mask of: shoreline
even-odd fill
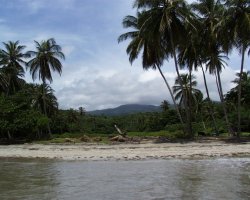
[[[83,143],[77,144],[34,144],[12,145],[0,145],[0,158],[43,158],[48,159],[71,160],[96,161],[121,160],[132,160],[167,159],[196,159],[238,157],[250,157],[250,142],[235,144],[218,141],[219,142],[211,142],[207,143],[193,142],[181,144],[182,143],[151,143],[151,142],[139,144],[115,144],[111,145]]]

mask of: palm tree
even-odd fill
[[[220,74],[222,70],[222,68],[224,68],[226,63],[225,60],[229,58],[221,51],[217,49],[214,49],[213,53],[210,53],[207,58],[207,61],[206,66],[210,73],[215,75],[218,92],[223,109],[226,123],[227,124],[228,132],[230,135],[234,135],[233,131],[230,124],[228,117],[226,106],[224,102],[224,96],[222,87]]]
[[[127,54],[129,54],[129,59],[131,63],[137,58],[141,51],[143,51],[142,56],[142,65],[145,70],[150,69],[148,68],[158,69],[169,91],[177,112],[180,120],[184,128],[184,123],[178,107],[175,100],[171,89],[169,84],[166,79],[161,69],[162,64],[165,57],[165,51],[162,45],[158,35],[152,35],[151,30],[142,30],[142,27],[148,17],[146,12],[141,12],[143,13],[138,12],[137,17],[131,16],[126,16],[123,21],[123,26],[126,28],[133,28],[134,30],[130,32],[125,33],[119,36],[118,41],[119,42],[129,39],[132,39],[127,48]]]
[[[238,95],[238,120],[237,137],[239,137],[241,132],[241,106],[242,82],[241,84],[244,67],[245,53],[250,45],[250,13],[249,0],[229,0],[231,1],[226,1],[226,5],[228,6],[228,11],[226,16],[227,18],[227,26],[226,28],[230,31],[230,35],[234,42],[236,47],[239,49],[242,57],[241,60],[241,64],[239,76]]]
[[[163,100],[165,101],[162,101],[160,106],[163,112],[165,112],[169,110],[170,105],[168,101],[167,100]]]
[[[14,93],[20,89],[25,81],[20,77],[24,77],[24,69],[22,65],[25,65],[26,63],[23,59],[28,57],[28,54],[24,53],[23,52],[25,46],[21,45],[19,45],[19,41],[14,42],[10,41],[7,43],[3,43],[5,48],[0,50],[0,63],[1,69],[0,74],[1,78],[1,85],[4,90],[5,87],[5,91],[6,95],[9,95]]]
[[[52,77],[51,70],[58,72],[61,76],[62,69],[62,65],[60,61],[60,59],[65,59],[65,57],[60,46],[59,46],[53,38],[40,42],[34,41],[36,46],[36,51],[30,51],[26,52],[31,56],[33,57],[27,64],[27,66],[30,70],[30,72],[32,75],[33,80],[35,80],[37,75],[39,76],[39,79],[41,79],[43,84],[43,93],[45,94],[46,85],[46,81],[47,79],[50,83],[53,81]],[[43,95],[43,100],[44,112],[47,117],[48,115],[47,111],[45,95]],[[48,127],[49,137],[51,137],[51,132],[49,124],[48,123]]]
[[[170,56],[174,58],[176,72],[182,89],[183,89],[183,85],[180,76],[176,53],[176,49],[182,37],[185,37],[186,33],[186,24],[190,22],[190,18],[191,14],[189,9],[185,1],[186,0],[156,0],[152,1],[148,0],[135,0],[134,6],[139,10],[144,10],[147,14],[147,18],[144,22],[142,29],[151,31],[153,37],[160,35],[160,39],[163,46],[164,46],[166,57]],[[192,137],[192,127],[188,110],[187,103],[185,101],[185,109],[187,124],[186,132]]]
[[[205,73],[203,66],[202,66],[205,61],[206,57],[205,59],[204,47],[202,46],[202,42],[203,38],[201,37],[202,33],[201,31],[205,28],[201,22],[201,21],[197,15],[193,15],[196,17],[194,18],[193,19],[192,26],[188,25],[188,34],[178,47],[178,60],[181,68],[186,67],[188,68],[190,77],[193,70],[197,71],[199,66],[202,70],[204,83],[208,100],[208,109],[212,119],[214,128],[216,133],[218,134],[218,131],[212,107],[212,103],[210,97],[207,84]],[[190,83],[191,87],[192,87],[191,81]],[[191,111],[189,108],[189,112],[191,112]],[[195,28],[192,27],[195,26]]]
[[[225,21],[222,16],[224,15],[225,11],[224,7],[219,0],[199,0],[198,3],[192,4],[193,9],[198,13],[200,20],[204,26],[202,29],[201,34],[202,42],[202,46],[206,47],[204,53],[206,64],[207,70],[212,74],[216,75],[217,86],[219,95],[222,105],[229,134],[233,134],[228,118],[227,111],[224,102],[223,92],[221,82],[220,73],[225,63],[224,59],[227,59],[226,53],[228,53],[229,49],[229,44],[225,45],[225,37],[227,38],[225,32]],[[227,47],[225,50],[226,45]]]

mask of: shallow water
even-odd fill
[[[228,199],[226,200],[250,199],[250,158],[210,159],[212,160],[158,160],[136,161],[67,161],[22,159],[0,159],[0,200],[31,199],[67,199],[74,200],[78,199],[91,200],[116,200],[120,199],[124,200],[169,199],[188,199],[192,200],[201,199]]]

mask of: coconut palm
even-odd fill
[[[19,41],[14,42],[10,41],[7,43],[3,43],[3,44],[5,48],[0,50],[0,65],[1,69],[0,71],[1,77],[0,79],[1,85],[7,95],[8,95],[12,94],[21,89],[22,86],[24,82],[25,81],[21,78],[24,77],[24,70],[23,65],[27,64],[26,63],[23,59],[28,57],[28,54],[24,53],[23,52],[25,46],[21,45],[19,45]]]
[[[216,76],[217,86],[219,95],[222,105],[229,134],[233,134],[231,126],[229,122],[226,107],[224,103],[223,91],[221,83],[221,79],[220,74],[225,64],[225,59],[227,59],[226,53],[228,53],[228,48],[225,52],[225,21],[222,16],[224,15],[225,11],[224,7],[219,0],[199,0],[198,3],[192,4],[193,9],[197,12],[201,22],[204,26],[201,32],[202,46],[206,47],[204,53],[205,58],[206,62],[206,66],[208,71]]]
[[[60,46],[59,46],[53,38],[40,42],[34,41],[36,46],[36,51],[30,51],[26,52],[33,58],[26,64],[29,69],[32,76],[33,80],[37,78],[37,74],[40,80],[41,79],[43,84],[44,94],[45,94],[46,83],[47,79],[50,83],[53,81],[51,70],[57,72],[61,75],[62,69],[62,65],[60,61],[60,59],[65,59],[65,57]],[[46,116],[48,116],[46,104],[45,95],[43,95],[43,100],[44,112]],[[51,134],[50,127],[48,124],[48,129],[49,135],[51,138]]]
[[[47,79],[50,83],[53,81],[51,71],[52,70],[59,73],[61,76],[62,69],[62,65],[60,61],[60,59],[65,59],[65,57],[60,46],[59,46],[53,38],[47,39],[49,40],[39,42],[35,41],[34,40],[36,47],[36,51],[30,51],[26,52],[33,57],[27,64],[28,68],[29,68],[32,75],[33,80],[35,80],[38,73],[39,79],[41,79],[44,85],[45,84]]]
[[[250,45],[250,13],[249,0],[229,0],[231,1],[226,1],[226,5],[228,6],[228,11],[226,16],[227,22],[227,27],[225,27],[229,30],[231,38],[233,38],[233,43],[234,41],[235,45],[239,50],[241,54],[241,64],[239,76],[238,95],[238,126],[237,135],[239,138],[241,130],[240,128],[241,126],[241,102],[242,86],[241,88],[242,83],[241,83],[244,67],[245,54],[247,50],[247,49]]]
[[[193,70],[195,70],[195,71],[199,68],[203,69],[202,70],[204,83],[206,91],[208,102],[208,107],[209,113],[212,119],[214,128],[216,133],[218,133],[218,131],[212,107],[212,103],[210,97],[206,79],[205,72],[203,66],[204,63],[206,59],[204,48],[202,45],[202,42],[203,38],[201,37],[202,33],[202,30],[205,28],[199,19],[199,17],[195,15],[195,18],[193,18],[192,26],[188,26],[188,34],[178,47],[178,59],[181,68],[186,67],[188,68],[190,77]],[[192,84],[190,83],[190,84],[192,88]],[[195,26],[195,28],[192,27]]]
[[[220,74],[222,70],[225,66],[226,64],[225,60],[229,58],[223,53],[223,51],[218,50],[218,46],[217,49],[214,49],[213,53],[210,53],[207,58],[207,62],[206,65],[207,69],[210,73],[215,75],[218,92],[223,109],[226,123],[227,124],[228,132],[230,135],[234,135],[233,131],[230,124],[228,117],[226,106],[224,102],[224,95],[221,80]]]
[[[135,0],[134,6],[139,10],[145,10],[148,16],[143,25],[142,29],[149,30],[153,33],[153,38],[156,34],[160,36],[161,42],[165,49],[165,54],[169,56],[173,57],[178,78],[182,89],[183,87],[181,80],[178,63],[177,60],[176,49],[181,40],[181,38],[185,37],[186,33],[186,24],[190,22],[190,18],[191,14],[189,9],[185,1],[186,0],[167,0],[169,1],[161,0],[156,0],[152,1],[148,0]],[[185,109],[187,124],[187,133],[192,137],[192,126],[190,120],[189,112],[188,111],[187,102],[185,102]]]
[[[126,28],[133,28],[133,31],[125,33],[119,36],[118,41],[119,42],[129,39],[132,39],[127,48],[127,54],[129,55],[129,59],[131,63],[137,58],[142,50],[142,65],[145,70],[150,68],[154,69],[158,69],[169,91],[174,104],[178,114],[180,121],[184,128],[184,124],[178,107],[175,100],[171,89],[169,84],[164,75],[161,69],[162,64],[165,57],[165,50],[162,45],[160,40],[159,35],[152,35],[151,30],[142,30],[142,27],[149,14],[145,12],[138,12],[136,17],[132,16],[126,16],[123,21],[123,26]]]

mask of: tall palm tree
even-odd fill
[[[230,35],[235,45],[239,50],[241,54],[241,64],[239,76],[238,95],[238,122],[237,135],[239,138],[241,131],[241,104],[242,82],[242,78],[244,67],[245,54],[247,50],[247,49],[250,45],[250,11],[249,0],[229,0],[231,1],[226,1],[226,5],[228,6],[228,11],[226,16],[227,20],[227,24],[226,29],[228,29],[231,34]]]
[[[198,3],[192,4],[193,9],[198,13],[200,20],[204,26],[201,32],[202,42],[202,46],[206,47],[204,53],[206,59],[206,63],[207,69],[211,74],[215,74],[216,76],[218,91],[219,95],[222,105],[229,134],[233,134],[233,131],[229,122],[226,108],[224,102],[223,92],[221,82],[220,73],[225,63],[224,59],[227,59],[226,55],[228,52],[229,47],[225,51],[225,21],[223,18],[225,11],[225,7],[222,5],[220,0],[198,0]]]
[[[19,41],[14,42],[10,41],[7,43],[3,43],[5,49],[1,49],[0,52],[0,62],[1,72],[0,70],[1,78],[1,82],[3,87],[5,83],[5,93],[8,95],[12,94],[19,90],[22,86],[24,82],[24,81],[21,77],[25,76],[24,75],[24,70],[23,65],[27,64],[26,63],[23,59],[28,57],[28,54],[22,52],[25,48],[25,46],[21,45],[19,45]]]
[[[62,69],[62,65],[60,61],[60,59],[65,59],[65,57],[60,46],[56,42],[53,38],[40,42],[34,41],[36,46],[36,51],[30,51],[26,52],[33,58],[27,63],[27,66],[30,70],[30,72],[32,75],[33,80],[36,79],[37,75],[39,76],[39,79],[41,79],[43,84],[43,93],[45,94],[46,83],[47,79],[50,83],[53,81],[52,76],[51,70],[57,72],[61,75]],[[48,115],[46,105],[45,95],[43,95],[43,100],[44,112],[47,117]],[[49,137],[51,137],[51,132],[49,124],[48,123],[48,127]]]
[[[186,0],[156,0],[152,1],[148,0],[135,0],[134,6],[139,10],[145,10],[148,16],[143,25],[142,29],[152,30],[151,31],[154,37],[157,33],[159,35],[162,43],[166,51],[166,55],[173,57],[178,78],[182,89],[183,89],[183,85],[181,79],[177,60],[176,49],[182,37],[185,37],[186,33],[186,24],[190,22],[190,18],[191,14],[189,9],[185,1]],[[193,133],[192,132],[192,127],[188,110],[187,103],[185,101],[185,109],[187,125],[187,133],[192,137]]]
[[[132,16],[126,16],[123,21],[123,26],[126,28],[133,28],[133,31],[125,33],[119,36],[118,41],[119,42],[129,39],[132,39],[127,48],[127,54],[129,54],[129,59],[131,63],[137,58],[142,50],[142,65],[145,70],[150,68],[154,69],[158,69],[168,89],[174,104],[180,120],[184,128],[184,122],[183,122],[181,114],[174,98],[174,96],[170,86],[163,73],[161,69],[162,64],[165,57],[165,50],[160,41],[159,35],[152,35],[151,30],[143,30],[142,27],[147,19],[148,15],[146,12],[138,12],[136,17]]]
[[[226,123],[227,124],[228,132],[230,135],[234,135],[234,133],[229,121],[229,120],[225,103],[224,102],[224,95],[222,87],[221,79],[220,74],[222,70],[225,66],[226,64],[225,60],[229,58],[222,52],[223,51],[218,50],[218,46],[217,49],[214,49],[213,53],[210,53],[207,58],[207,61],[206,66],[210,73],[215,75],[216,79],[217,86],[218,92],[223,109]]]
[[[213,125],[216,133],[218,134],[218,130],[214,115],[214,114],[207,84],[205,73],[203,66],[205,59],[204,47],[202,46],[202,42],[203,38],[201,36],[202,30],[206,27],[203,27],[203,24],[197,15],[193,15],[195,16],[193,19],[192,26],[188,25],[188,34],[178,47],[178,59],[181,68],[186,67],[188,68],[190,77],[193,70],[197,71],[199,66],[202,70],[204,83],[206,91],[208,103],[208,107],[209,113],[212,119]],[[190,84],[192,88],[192,84],[190,83]],[[191,109],[188,110],[191,112]]]
[[[193,25],[187,24],[187,33],[186,37],[178,46],[178,59],[179,65],[181,69],[185,67],[187,67],[187,68],[189,72],[189,77],[192,77],[192,72],[195,70],[197,70],[200,59],[199,51],[197,47],[198,45],[195,43],[199,43],[198,39],[197,30],[193,28]],[[188,95],[189,99],[187,99],[188,105],[187,109],[188,107],[189,116],[192,116],[192,105],[190,104],[192,101],[192,93],[191,95],[192,89],[192,80],[193,79],[189,78],[190,83],[189,84],[190,88],[189,92],[191,93],[189,94]],[[193,23],[197,20],[196,19],[195,17],[192,24],[198,25],[198,23]]]

